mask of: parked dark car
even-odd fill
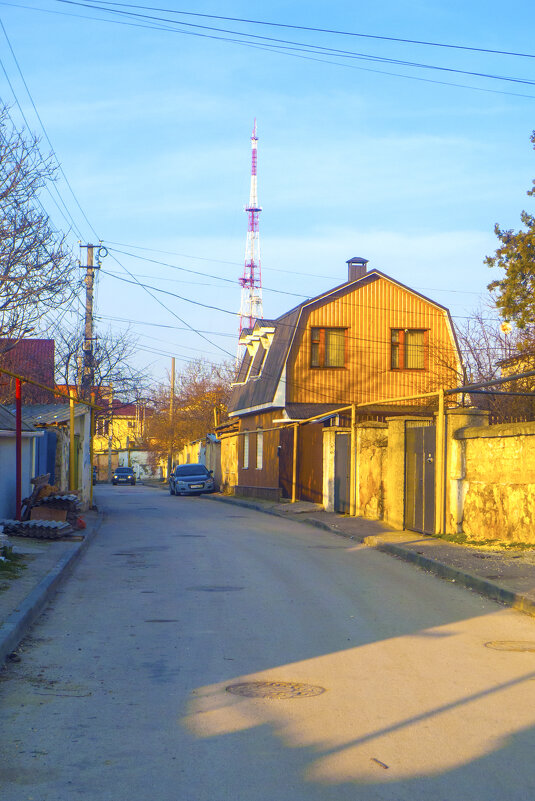
[[[198,495],[202,493],[210,493],[215,491],[214,481],[212,477],[213,471],[207,469],[204,465],[195,463],[176,466],[169,477],[169,487],[171,495]]]
[[[128,483],[135,486],[136,480],[135,474],[132,468],[128,467],[117,467],[113,473],[112,480],[112,484],[116,485],[119,483]]]

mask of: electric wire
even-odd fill
[[[86,215],[65,173],[48,135],[48,134],[23,74],[18,60],[12,46],[6,30],[0,18],[0,24],[22,81],[27,94],[48,144],[55,159],[59,170],[82,216],[92,232],[98,239],[98,235]]]
[[[142,256],[113,248],[110,248],[111,251],[117,252],[127,256],[151,263],[181,271],[217,280],[235,285],[237,283],[235,279],[226,278],[222,276],[205,273],[182,267]],[[299,293],[295,293],[263,286],[262,287],[262,291],[263,291],[303,298],[308,296]]]
[[[273,52],[273,48],[278,48],[280,54],[337,66],[394,77],[476,91],[510,96],[522,98],[535,99],[535,95],[521,93],[476,86],[469,84],[461,84],[448,81],[441,81],[407,74],[356,66],[319,58],[312,57],[284,51],[288,50],[288,46],[272,45],[260,45],[250,41],[237,40],[227,37],[204,34],[197,32],[158,26],[153,24],[125,23],[120,20],[106,19],[99,17],[90,17],[86,15],[72,14],[67,16],[79,17],[83,19],[89,19],[100,22],[127,25],[133,27],[146,28],[150,30],[159,30],[227,42],[243,46],[266,50]],[[75,3],[70,0],[58,0],[56,1],[89,8],[100,11],[108,11],[128,15],[129,13],[83,3]],[[33,11],[42,11],[48,13],[62,13],[43,9],[38,9],[11,3],[0,3],[0,4],[23,8]],[[371,56],[369,60],[377,61],[378,57]],[[521,79],[513,78],[515,82],[526,82]],[[495,79],[501,80],[503,76],[494,76]],[[173,20],[164,20],[170,24]],[[428,68],[434,68],[432,64]],[[502,54],[507,54],[504,50]],[[364,58],[357,55],[355,57]]]
[[[282,45],[284,49],[296,47],[305,52],[314,52],[320,55],[331,55],[343,58],[354,58],[417,68],[443,71],[458,74],[524,84],[533,85],[533,81],[529,79],[524,79],[457,69],[449,67],[412,62],[378,56],[366,53],[357,53],[324,46],[279,39],[250,33],[179,21],[175,22],[164,18],[124,11],[107,5],[99,5],[95,3],[80,2],[79,0],[55,0],[60,3],[108,11],[109,13],[161,22],[172,23],[177,25],[245,37],[259,41],[264,45],[275,47]]]
[[[432,47],[445,48],[490,54],[503,55],[530,58],[535,58],[535,54],[499,50],[447,43],[443,43],[362,33],[291,24],[257,20],[248,18],[232,17],[154,7],[128,3],[112,2],[108,0],[98,0],[98,4],[142,9],[175,14],[185,16],[189,16],[244,23],[248,24],[323,33],[385,41],[414,44]]]
[[[51,184],[55,190],[57,195],[65,210],[61,208],[52,193],[48,182],[44,182],[44,188],[69,228],[72,226],[76,232],[80,235],[75,223],[55,183],[52,180]],[[8,84],[16,104],[28,131],[31,136],[31,127],[23,110],[17,95],[8,74],[5,65],[0,57],[0,66]],[[13,131],[17,132],[17,126],[5,102],[0,97],[0,102],[3,103],[4,110],[10,121],[13,127]],[[45,215],[50,219],[50,215],[48,214],[39,197],[36,197],[35,200]],[[46,161],[39,148],[36,142],[35,149],[40,157],[41,162],[46,168]]]

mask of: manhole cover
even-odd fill
[[[192,586],[192,587],[185,588],[189,591],[210,592],[228,592],[239,591],[244,589],[244,587],[238,586]]]
[[[257,681],[237,684],[226,687],[226,691],[232,694],[245,697],[274,699],[278,700],[311,697],[317,696],[327,691],[322,687],[296,682],[272,681]]]
[[[485,643],[486,647],[496,650],[522,652],[535,652],[535,641],[493,641]]]
[[[143,622],[150,623],[166,623],[181,622],[177,619],[148,619]]]

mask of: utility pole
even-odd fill
[[[100,268],[100,258],[107,255],[107,250],[99,244],[97,251],[97,256],[96,265],[94,262],[94,245],[90,244],[81,247],[87,249],[87,258],[85,283],[86,287],[85,317],[82,374],[80,384],[80,393],[82,398],[88,399],[92,390],[94,383],[94,357],[93,344],[94,340],[93,329],[93,299],[94,293],[95,271]]]
[[[174,413],[175,377],[175,357],[172,357],[171,366],[170,395],[169,407],[170,429],[170,434],[171,436],[168,456],[167,473],[167,477],[169,478],[173,466],[174,434],[174,425],[173,421]]]

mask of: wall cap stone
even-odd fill
[[[453,438],[459,440],[463,440],[479,438],[499,438],[525,436],[535,436],[535,422],[521,423],[501,424],[488,427],[475,427],[471,426],[459,429],[453,434]]]

